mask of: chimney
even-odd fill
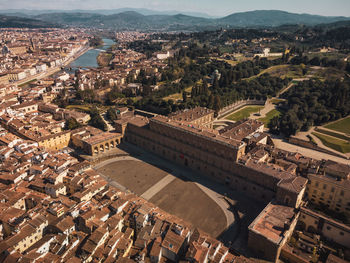
[[[285,221],[284,224],[284,231],[285,231],[289,230],[290,226],[290,222],[289,221]]]

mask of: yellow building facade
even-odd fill
[[[39,146],[45,147],[45,149],[52,150],[60,150],[68,146],[70,141],[71,136],[71,132],[69,131],[64,131],[66,132],[62,132],[50,135],[50,136],[43,137],[39,139],[38,138],[38,142]]]
[[[308,197],[311,202],[317,205],[324,205],[328,208],[338,213],[343,213],[347,216],[350,216],[350,181],[345,179],[346,180],[338,180],[333,177],[325,175],[313,174],[309,174],[308,177],[309,181],[308,185],[307,190]]]

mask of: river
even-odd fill
[[[96,67],[98,67],[97,60],[97,58],[99,54],[102,50],[106,50],[110,47],[116,43],[111,39],[103,39],[104,43],[102,47],[98,47],[94,49],[92,49],[88,51],[78,58],[68,65],[68,68],[72,68],[73,70],[77,68]]]

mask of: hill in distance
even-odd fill
[[[174,10],[159,11],[143,8],[121,8],[117,9],[106,9],[86,10],[82,9],[66,10],[40,10],[18,9],[10,9],[0,10],[0,14],[7,14],[16,15],[21,14],[28,17],[51,13],[91,13],[105,15],[110,15],[117,14],[125,12],[133,11],[146,16],[151,15],[170,15],[168,16],[179,14],[183,14],[189,16],[208,18],[216,18],[205,13],[197,12],[182,12]]]
[[[14,16],[10,16],[0,15],[0,28],[38,28],[59,27],[61,26],[57,24],[53,24],[50,22],[29,18]]]
[[[110,15],[104,15],[92,13],[53,13],[41,14],[34,17],[36,19],[44,21],[54,21],[60,24],[72,26],[94,27],[111,28],[118,30],[170,30],[174,25],[178,29],[192,29],[197,26],[203,27],[212,25],[213,24],[211,19],[182,15],[183,14],[171,15],[143,15],[134,11],[127,11],[121,13]]]
[[[46,21],[52,25],[52,21],[58,24],[71,26],[94,27],[105,28],[117,30],[160,30],[164,31],[194,30],[209,30],[221,27],[276,27],[287,24],[294,25],[305,25],[312,26],[320,24],[326,24],[346,21],[350,20],[348,17],[332,17],[304,14],[297,14],[276,10],[262,10],[237,13],[221,18],[209,18],[180,14],[170,15],[161,13],[145,15],[134,11],[126,11],[119,13],[109,14],[105,14],[100,10],[88,12],[85,9],[84,12],[52,12],[30,15],[31,19]],[[21,10],[10,10],[18,16]],[[109,12],[116,12],[121,9],[109,10]],[[23,17],[29,17],[27,12]],[[149,9],[140,9],[145,12]]]
[[[144,15],[134,11],[128,11],[111,15],[107,15],[92,13],[53,13],[37,15],[34,18],[46,21],[56,21],[63,24],[86,26],[100,25],[103,27],[113,27],[117,29],[137,29],[141,30],[150,29],[157,30],[162,29],[185,28],[192,29],[196,27],[273,27],[280,26],[284,24],[295,24],[314,25],[349,20],[350,18],[344,17],[330,17],[314,15],[289,13],[284,11],[272,10],[261,10],[257,11],[253,11],[233,14],[222,18],[208,18],[192,16],[182,14],[170,15],[158,14],[154,15]]]
[[[294,24],[315,25],[325,23],[330,23],[347,20],[350,20],[350,18],[346,17],[334,17],[324,16],[305,14],[298,14],[277,10],[259,10],[255,11],[245,12],[239,13],[235,13],[225,17],[218,19],[220,24],[225,24],[233,26],[245,27],[254,26],[280,26],[284,24]]]

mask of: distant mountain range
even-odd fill
[[[17,15],[19,14],[29,16],[34,16],[42,14],[51,13],[90,13],[106,15],[118,14],[124,12],[133,11],[146,16],[149,15],[171,15],[182,14],[190,16],[208,18],[218,18],[218,17],[207,15],[209,14],[198,12],[182,12],[174,10],[160,11],[143,8],[120,8],[118,9],[107,9],[85,10],[81,9],[67,10],[40,10],[18,9],[10,9],[0,10],[0,14],[6,14]]]
[[[255,11],[245,12],[239,13],[235,13],[220,19],[218,19],[221,24],[228,24],[231,26],[235,25],[236,26],[244,27],[255,26],[279,26],[285,24],[296,24],[315,25],[325,23],[331,23],[335,22],[340,21],[350,20],[350,17],[333,17],[316,15],[304,14],[299,14],[291,13],[283,11],[275,10],[259,10]]]
[[[93,10],[89,11],[83,10],[78,10],[59,12],[54,12],[50,10],[35,11],[29,10],[2,10],[1,13],[12,14],[22,18],[34,19],[33,23],[37,24],[42,21],[52,24],[52,23],[71,26],[109,28],[117,30],[207,30],[222,27],[276,27],[287,24],[306,25],[313,25],[333,23],[341,21],[349,21],[350,17],[333,17],[305,14],[297,14],[276,10],[264,10],[235,13],[225,17],[219,18],[207,18],[197,13],[197,16],[193,15],[179,14],[165,14],[161,12],[144,9],[137,9],[139,12],[134,11],[134,9],[118,9],[116,10]],[[177,11],[167,11],[171,13]]]
[[[8,28],[6,27],[15,28],[32,28],[55,27],[59,27],[60,25],[45,21],[34,19],[24,17],[0,15],[0,28]]]

